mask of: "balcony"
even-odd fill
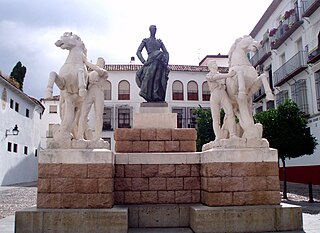
[[[297,15],[293,9],[292,10],[286,12],[286,16],[287,12],[291,12],[285,18],[279,25],[279,27],[270,31],[271,43],[271,49],[276,49],[280,47],[285,41],[286,40],[303,24],[303,21],[299,19],[298,13]]]
[[[278,69],[274,72],[273,76],[274,80],[274,86],[280,86],[307,68],[306,58],[307,56],[307,52],[305,51],[300,51],[296,54]]]
[[[271,51],[269,43],[269,41],[266,41],[263,46],[264,47],[260,48],[250,60],[251,64],[255,67],[261,64],[267,60],[271,55]]]
[[[254,92],[253,98],[253,102],[255,102],[255,103],[262,99],[262,98],[266,96],[265,91],[263,86],[261,86],[261,87],[255,94]]]
[[[308,17],[312,15],[319,7],[320,5],[320,1],[318,0],[303,0],[301,1],[302,9],[302,17]]]
[[[319,31],[317,38],[313,39],[308,45],[308,48],[312,50],[308,52],[308,60],[307,62],[311,64],[315,63],[320,60],[320,33]]]

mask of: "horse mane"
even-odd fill
[[[85,45],[81,39],[78,35],[74,34],[71,32],[66,32],[65,31],[64,36],[68,36],[72,37],[80,42],[80,45],[82,49],[84,54],[85,54],[86,57],[87,55],[87,50],[85,46]]]
[[[237,38],[233,44],[232,45],[228,53],[228,62],[229,66],[230,66],[233,53],[237,46],[240,41],[243,41],[241,40],[247,37],[249,37],[249,35],[245,35],[242,37]]]

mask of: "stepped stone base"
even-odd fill
[[[162,152],[166,153],[173,152],[196,152],[196,130],[192,128],[186,129],[179,128],[174,129],[164,128],[150,128],[146,129],[138,128],[131,129],[125,128],[119,128],[115,130],[114,139],[115,137],[115,151],[119,153],[158,153]]]
[[[110,150],[104,149],[49,149],[40,151],[38,169],[38,185],[37,208],[80,208],[112,208],[114,201],[113,193],[114,187],[114,163],[113,155]]]
[[[15,218],[15,233],[45,233],[49,232],[78,233],[127,233],[128,229],[128,208],[116,206],[110,209],[44,209],[30,208],[18,211],[16,211]]]
[[[190,228],[196,233],[234,232],[261,232],[302,231],[302,210],[300,206],[281,203],[281,205],[251,206],[225,207],[208,207],[200,204],[195,206],[190,207]]]

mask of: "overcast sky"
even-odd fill
[[[156,37],[162,39],[170,55],[170,64],[189,65],[197,65],[206,55],[227,54],[230,47],[236,38],[249,34],[273,0],[199,0],[195,1],[175,0],[163,0],[159,1],[145,0],[10,0],[1,0],[0,5],[0,70],[8,75],[19,60],[28,68],[24,84],[24,92],[39,99],[43,97],[49,73],[53,71],[58,72],[67,57],[68,52],[53,45],[65,31],[71,31],[81,37],[88,51],[88,59],[95,63],[98,56],[104,57],[107,63],[118,64],[128,64],[131,56],[135,56],[136,51],[142,39],[149,37],[149,25],[154,24],[158,27]],[[139,63],[137,57],[135,63]]]

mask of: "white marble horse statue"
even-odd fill
[[[78,120],[82,103],[87,92],[86,87],[87,86],[88,74],[86,66],[87,62],[86,55],[87,51],[84,44],[79,37],[71,32],[65,32],[55,44],[56,46],[69,51],[69,54],[65,62],[61,68],[58,75],[55,71],[50,73],[46,91],[45,98],[49,98],[52,97],[53,88],[54,82],[60,90],[60,111],[61,123],[58,129],[53,136],[55,140],[62,145],[62,147],[68,147],[63,145],[71,142],[71,139],[75,138],[77,134]]]
[[[268,75],[264,73],[259,76],[255,68],[251,64],[247,56],[248,52],[257,50],[261,45],[250,36],[244,36],[237,39],[232,46],[228,54],[229,58],[229,72],[237,72],[234,76],[226,79],[226,87],[229,98],[230,97],[234,113],[238,117],[243,134],[238,136],[240,136],[245,139],[262,139],[262,126],[254,123],[252,112],[252,96],[263,84],[266,94],[266,98],[269,100],[273,100],[274,96],[270,88],[268,80]]]

